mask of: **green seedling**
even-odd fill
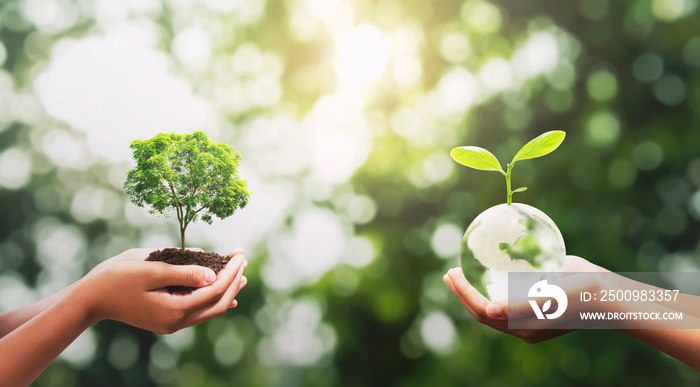
[[[506,178],[507,200],[507,205],[512,205],[512,197],[514,193],[526,191],[528,187],[522,187],[511,190],[511,183],[512,169],[517,161],[531,159],[540,157],[550,153],[556,149],[563,141],[565,137],[565,132],[557,130],[544,133],[529,142],[519,150],[511,162],[507,164],[505,172],[501,166],[501,164],[495,156],[487,150],[476,146],[469,146],[457,147],[451,150],[450,155],[457,162],[468,167],[479,170],[492,171],[498,171]]]
[[[212,215],[222,219],[232,215],[239,208],[243,208],[248,202],[250,194],[246,186],[246,181],[238,178],[237,171],[242,156],[229,145],[219,142],[211,142],[205,133],[197,131],[192,134],[161,133],[150,139],[132,141],[131,146],[136,166],[128,171],[124,188],[134,204],[141,206],[150,205],[149,213],[169,216],[169,212],[174,209],[179,223],[181,240],[181,252],[185,253],[185,231],[189,224],[200,219],[208,224],[212,224]]]

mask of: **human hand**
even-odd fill
[[[450,269],[443,279],[463,305],[476,320],[495,329],[515,336],[529,343],[536,343],[562,335],[574,330],[554,329],[546,327],[555,323],[550,320],[544,320],[541,329],[508,329],[509,307],[512,312],[521,308],[531,309],[526,299],[515,301],[510,307],[506,301],[500,301],[496,302],[490,301],[468,283],[460,267]],[[576,276],[577,273],[601,272],[606,270],[599,266],[593,264],[582,258],[575,256],[567,256],[565,261],[564,272],[561,279],[555,283],[568,294],[573,294],[590,290],[598,286],[590,276]],[[570,301],[569,308],[576,309],[577,303]]]
[[[194,265],[183,266],[171,265],[160,262],[144,262],[153,249],[132,249],[103,262],[97,266],[79,282],[80,291],[88,296],[89,315],[95,321],[110,319],[119,321],[161,334],[167,334],[223,315],[227,309],[237,305],[235,297],[248,281],[243,275],[243,270],[247,264],[242,249],[238,248],[229,253],[230,261],[216,276],[210,268]],[[165,288],[169,286],[183,286],[197,288],[188,294],[172,294]]]

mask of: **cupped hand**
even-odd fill
[[[544,320],[542,329],[508,329],[509,307],[513,311],[520,308],[531,309],[526,299],[515,301],[510,307],[507,301],[500,301],[496,302],[490,301],[468,283],[461,268],[457,267],[449,270],[444,276],[444,280],[466,309],[479,322],[498,330],[515,336],[529,343],[536,343],[556,337],[572,331],[573,330],[555,329],[547,328],[547,325],[552,325],[551,320]],[[592,276],[574,276],[578,273],[599,272],[606,270],[580,257],[574,256],[567,256],[565,261],[564,272],[561,279],[556,283],[568,294],[573,294],[589,290],[598,284],[590,283]],[[575,303],[570,303],[570,308],[576,308]]]
[[[89,295],[89,314],[94,321],[106,319],[115,320],[158,333],[167,334],[223,315],[228,309],[237,305],[235,297],[248,281],[242,274],[247,263],[242,249],[238,248],[227,254],[231,258],[225,268],[216,275],[210,268],[194,265],[181,266],[168,264],[161,262],[146,262],[145,260],[153,249],[132,249],[103,262],[97,266],[80,281],[81,291]],[[165,288],[169,286],[182,286],[195,288],[190,294],[172,294]]]

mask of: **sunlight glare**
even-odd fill
[[[337,54],[336,71],[341,79],[353,83],[367,83],[377,80],[381,75],[389,59],[389,47],[385,35],[376,27],[369,25],[365,25],[357,28],[346,35],[340,38],[337,48]]]

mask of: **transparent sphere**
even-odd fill
[[[517,203],[511,205],[503,204],[492,207],[479,214],[465,232],[460,250],[460,261],[465,276],[472,286],[490,300],[503,300],[507,298],[507,290],[508,272],[543,272],[542,279],[556,281],[563,270],[566,252],[563,237],[555,224],[545,213],[529,205]]]

